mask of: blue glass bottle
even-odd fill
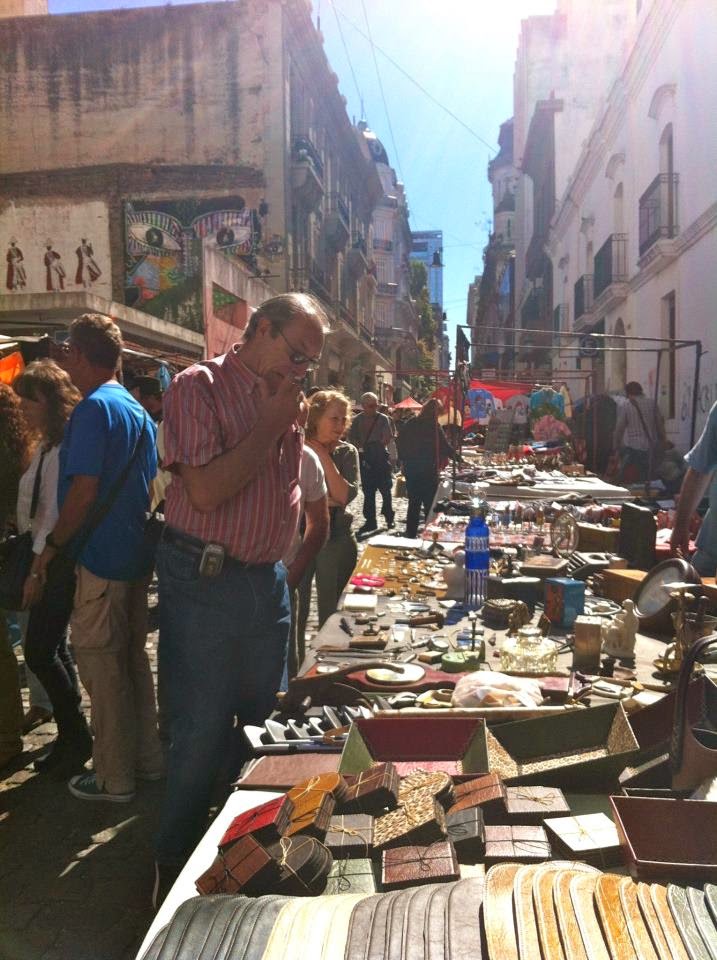
[[[478,504],[471,509],[471,518],[465,532],[465,587],[464,606],[469,610],[476,610],[481,607],[486,598],[490,556],[489,549],[489,529],[486,523],[486,504]]]

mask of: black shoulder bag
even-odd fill
[[[30,573],[33,560],[33,535],[31,527],[26,533],[7,536],[0,544],[0,607],[14,612],[22,609],[22,601],[25,582]],[[38,507],[41,483],[42,468],[46,451],[42,450],[34,481],[30,513],[30,521],[34,520]]]

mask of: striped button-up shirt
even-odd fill
[[[202,466],[236,446],[260,420],[259,378],[243,364],[235,346],[225,355],[193,365],[174,379],[164,398],[163,409],[164,414],[165,468],[173,470],[173,478],[166,495],[165,517],[171,527],[203,541],[221,544],[230,556],[249,564],[276,562],[287,552],[299,520],[300,500],[299,474],[304,433],[295,425],[288,429],[279,443],[273,445],[260,469],[243,489],[210,512],[201,513],[192,506],[186,489],[177,471],[177,465]]]
[[[615,429],[615,445],[641,451],[647,451],[657,442],[661,435],[660,426],[662,422],[661,413],[653,400],[643,395],[634,397],[634,403],[628,400],[622,402],[618,411]]]

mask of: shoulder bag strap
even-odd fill
[[[131,455],[120,476],[116,479],[102,502],[94,506],[82,530],[80,538],[73,550],[74,556],[79,556],[93,533],[109,512],[129,476],[130,472],[136,461],[144,438],[146,434],[147,420],[146,412],[143,411],[143,417],[142,426]]]
[[[364,440],[362,442],[364,450],[376,425],[378,421],[379,414],[377,413],[369,430]]]
[[[42,448],[34,480],[29,519],[32,521],[35,517],[38,508],[41,484],[42,469],[46,451]]]
[[[656,441],[652,437],[649,431],[643,414],[638,403],[631,397],[628,398],[638,415],[641,425],[650,445],[653,445]]]

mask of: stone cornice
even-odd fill
[[[639,289],[647,282],[698,242],[711,231],[717,230],[717,202],[715,202],[698,217],[683,231],[674,240],[658,241],[650,249],[640,260],[640,267],[630,281],[630,290],[634,292]]]

